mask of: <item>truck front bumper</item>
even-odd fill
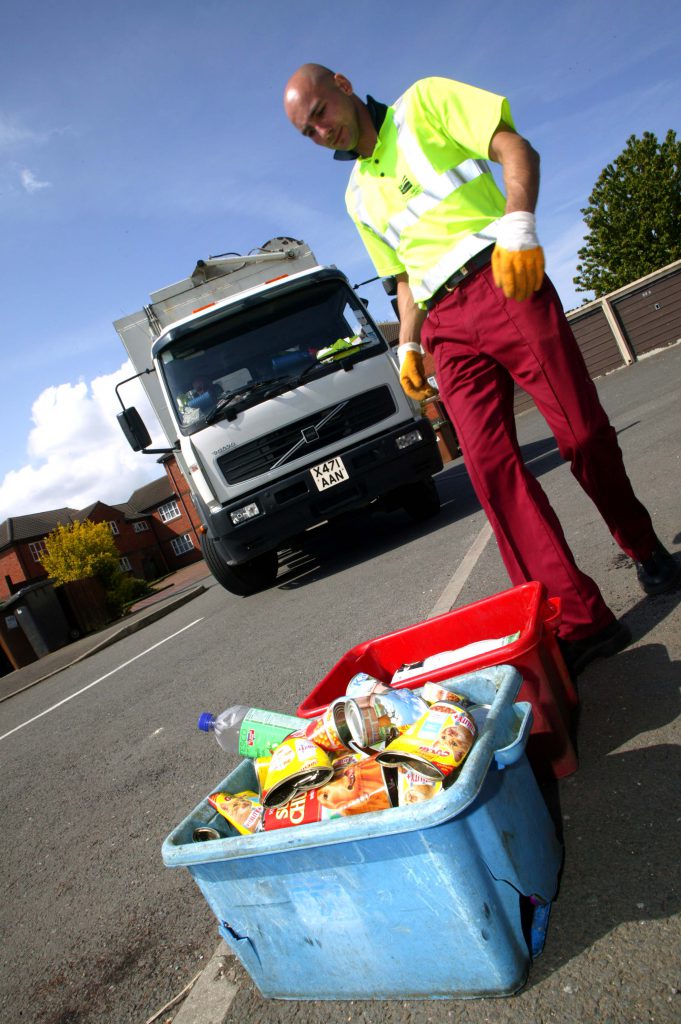
[[[263,488],[245,493],[236,501],[209,515],[207,525],[210,534],[219,545],[228,564],[244,562],[266,551],[276,549],[296,535],[338,514],[363,507],[403,485],[429,478],[443,467],[431,422],[426,418],[418,418],[369,440],[332,453],[342,458],[349,478],[320,493],[314,482],[310,469],[299,470]],[[236,526],[232,522],[231,513],[251,503],[257,504],[261,514]],[[417,430],[421,439],[405,448],[398,448],[397,439]]]

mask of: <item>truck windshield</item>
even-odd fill
[[[222,317],[214,319],[179,337],[160,352],[161,367],[174,403],[182,433],[189,434],[224,415],[231,416],[242,409],[265,401],[274,394],[290,390],[320,376],[339,371],[345,360],[357,361],[374,355],[385,346],[353,292],[341,281],[331,280],[317,283],[277,297],[266,303],[237,310],[226,308]]]

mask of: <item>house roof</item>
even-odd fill
[[[167,501],[175,496],[175,492],[167,475],[164,476],[135,490],[128,500],[127,504],[137,515],[145,512]]]
[[[381,331],[387,342],[391,345],[398,340],[400,326],[399,321],[384,321],[376,323]]]
[[[0,551],[18,541],[25,541],[41,537],[50,532],[57,526],[63,524],[68,524],[83,517],[79,511],[69,507],[52,510],[22,516],[12,517],[0,523]]]
[[[23,542],[42,538],[59,525],[65,525],[87,519],[97,507],[103,510],[109,509],[120,513],[127,519],[133,520],[141,517],[146,512],[174,497],[175,493],[168,476],[164,476],[134,491],[127,502],[112,505],[98,500],[79,510],[69,507],[9,518],[0,523],[0,551],[18,542]]]

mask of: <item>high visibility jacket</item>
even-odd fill
[[[388,110],[372,154],[355,162],[346,193],[346,204],[379,275],[385,277],[407,271],[415,302],[424,302],[465,262],[496,239],[496,224],[504,213],[505,201],[486,162],[491,138],[501,122],[513,130],[514,124],[506,98],[444,78],[427,78],[413,84]]]

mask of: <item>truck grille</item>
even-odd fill
[[[224,454],[216,462],[228,484],[233,484],[247,480],[266,472],[276,465],[300,458],[353,435],[392,415],[396,408],[390,389],[386,386],[381,386],[326,408]]]

